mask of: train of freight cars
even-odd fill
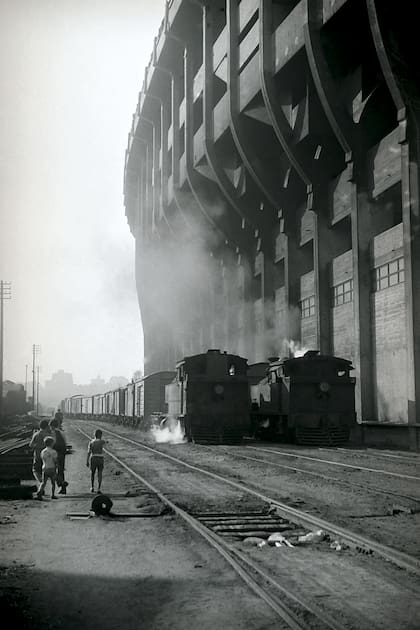
[[[309,351],[302,357],[280,359],[272,356],[268,361],[251,365],[242,357],[217,350],[208,350],[207,353],[186,357],[176,365],[175,371],[158,372],[107,393],[90,396],[76,395],[62,401],[62,408],[66,417],[106,420],[146,429],[156,420],[163,426],[174,419],[180,420],[187,439],[197,443],[227,444],[238,443],[246,436],[268,440],[317,445],[341,445],[348,441],[351,428],[356,424],[355,401],[355,379],[349,375],[353,368],[349,360],[332,356],[320,355],[318,351]]]

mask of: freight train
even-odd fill
[[[163,414],[167,413],[167,405],[165,401],[165,386],[172,382],[176,373],[172,371],[161,371],[131,382],[127,385],[105,393],[90,395],[77,395],[64,399],[61,403],[61,408],[66,418],[76,417],[84,419],[96,418],[103,420],[116,421],[117,423],[136,427],[140,424],[148,423],[154,413],[159,412]]]
[[[62,401],[62,409],[67,417],[94,418],[113,421],[145,429],[156,423],[163,427],[175,419],[179,420],[188,440],[199,443],[226,444],[239,443],[245,436],[274,441],[293,442],[298,444],[341,445],[348,441],[351,428],[356,424],[355,401],[355,379],[349,375],[353,368],[349,360],[310,351],[300,358],[285,358],[271,357],[268,362],[249,365],[243,357],[209,349],[206,353],[187,357],[177,363],[175,372],[158,372],[107,393],[90,396],[77,395]]]

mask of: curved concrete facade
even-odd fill
[[[146,372],[173,368],[176,359],[214,347],[241,354],[253,362],[313,347],[352,360],[356,369],[358,419],[415,424],[420,418],[420,229],[418,187],[419,171],[419,101],[413,43],[415,18],[397,10],[393,2],[366,0],[234,0],[205,2],[176,0],[168,2],[133,118],[125,162],[125,204],[128,221],[136,242],[136,275],[145,339]]]

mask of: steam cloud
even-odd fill
[[[283,317],[288,323],[287,328],[275,308],[274,300],[265,298],[263,308],[263,324],[259,330],[254,318],[258,300],[249,297],[249,289],[255,282],[253,264],[225,246],[223,240],[211,227],[198,218],[199,211],[186,203],[181,212],[172,213],[168,220],[168,233],[154,236],[151,240],[137,238],[137,281],[143,325],[146,331],[145,350],[145,373],[162,369],[173,369],[175,362],[188,355],[204,352],[209,348],[217,348],[246,357],[250,363],[267,360],[269,356],[299,356],[307,350],[298,343],[301,313],[298,307],[289,307]],[[148,360],[154,351],[153,344],[155,340],[162,347],[169,347],[165,363],[148,368]],[[255,322],[253,335],[247,333],[245,322]],[[223,207],[214,209],[213,215],[221,215],[227,210]]]
[[[168,418],[164,422],[164,426],[156,426],[151,428],[151,433],[153,438],[156,443],[163,443],[176,444],[185,443],[186,441],[185,435],[183,429],[179,420],[175,418]]]

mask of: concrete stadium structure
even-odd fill
[[[145,338],[145,373],[172,368],[177,359],[215,347],[246,356],[250,363],[308,348],[350,359],[356,368],[358,420],[404,425],[412,448],[418,447],[417,425],[420,420],[420,318],[419,99],[414,8],[407,2],[364,0],[216,0],[209,2],[174,0],[168,2],[133,118],[126,155],[124,192],[127,218],[136,242],[136,277]]]

